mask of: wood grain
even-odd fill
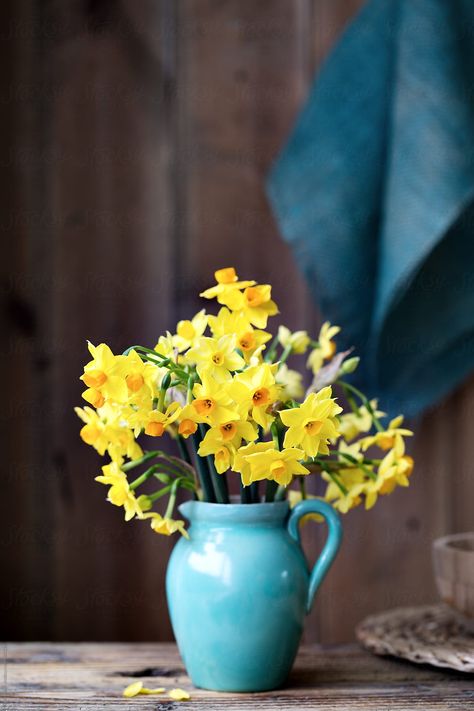
[[[171,634],[164,593],[165,566],[173,542],[153,536],[145,526],[124,524],[121,512],[105,503],[103,490],[92,481],[100,463],[94,452],[78,441],[78,423],[71,409],[81,401],[78,377],[86,355],[85,339],[108,341],[117,351],[137,341],[152,344],[158,334],[201,307],[195,294],[210,282],[213,268],[233,263],[243,275],[272,283],[285,323],[316,332],[320,320],[286,245],[281,240],[265,199],[264,178],[304,100],[315,72],[362,0],[150,0],[35,2],[6,0],[1,6],[2,31],[0,74],[2,79],[1,148],[2,261],[2,333],[10,333],[1,348],[5,401],[2,414],[2,581],[0,599],[4,636],[13,639],[168,640]],[[318,597],[306,629],[306,642],[351,640],[355,626],[365,615],[398,605],[422,604],[436,599],[431,563],[431,540],[438,535],[474,528],[473,435],[474,379],[413,425],[417,433],[412,447],[417,463],[411,487],[379,502],[372,512],[355,511],[345,518],[344,546]],[[309,525],[302,536],[310,560],[321,550],[324,529]]]
[[[301,650],[288,683],[280,690],[258,694],[221,694],[193,688],[187,677],[175,646],[163,644],[10,644],[6,649],[6,681],[1,699],[2,708],[25,711],[40,708],[83,709],[134,708],[155,710],[193,708],[213,710],[228,709],[284,709],[303,708],[335,711],[351,709],[403,711],[419,708],[429,711],[464,711],[471,707],[474,697],[472,678],[462,673],[444,673],[428,667],[416,667],[400,661],[375,657],[353,645],[337,647],[307,646]],[[192,699],[186,703],[172,702],[164,696],[143,696],[128,700],[120,697],[126,685],[139,678],[149,687],[184,688],[190,692]]]

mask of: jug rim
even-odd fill
[[[247,524],[245,523],[276,524],[282,523],[287,517],[289,510],[288,501],[250,503],[252,504],[233,503],[225,504],[213,503],[191,500],[179,505],[179,512],[192,523],[200,522],[217,523],[223,525],[234,523]],[[231,497],[231,501],[238,500],[239,497]]]

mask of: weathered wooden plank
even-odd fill
[[[81,401],[78,377],[85,355],[84,339],[107,340],[116,348],[137,340],[151,343],[157,334],[200,306],[195,294],[208,283],[213,268],[232,263],[243,273],[274,284],[283,319],[292,327],[316,328],[318,319],[286,246],[280,240],[264,197],[263,179],[302,102],[314,71],[361,0],[308,0],[241,3],[231,0],[145,0],[116,3],[30,3],[25,0],[2,3],[2,74],[4,87],[1,116],[3,248],[3,318],[12,338],[2,352],[6,384],[4,468],[2,505],[4,576],[1,605],[5,633],[14,638],[170,638],[163,583],[170,542],[158,539],[143,525],[124,526],[120,512],[105,504],[103,490],[91,480],[99,465],[98,457],[79,442],[72,406]],[[472,380],[418,423],[414,447],[417,464],[411,489],[379,502],[373,512],[355,511],[345,518],[345,544],[308,620],[307,640],[347,640],[363,615],[399,604],[427,603],[435,597],[430,550],[433,536],[473,528],[474,479],[470,469],[474,444],[470,431],[474,384]],[[309,557],[315,558],[324,534],[321,527],[307,526],[304,535]]]
[[[173,153],[173,67],[165,41],[151,52],[149,36],[144,38],[126,4],[66,3],[11,3],[7,35],[15,58],[11,91],[16,100],[7,108],[19,112],[18,129],[12,148],[12,171],[19,179],[12,205],[17,212],[9,242],[12,255],[4,294],[10,299],[15,329],[8,356],[13,366],[9,421],[11,463],[5,500],[11,587],[4,590],[2,609],[9,612],[6,628],[14,637],[122,638],[171,637],[164,596],[164,572],[172,541],[155,537],[146,526],[123,527],[122,512],[104,503],[104,490],[92,481],[101,464],[96,454],[78,440],[79,423],[71,408],[81,402],[79,376],[87,356],[86,339],[109,342],[118,351],[135,342],[150,343],[175,320],[172,175]],[[142,22],[169,37],[166,1],[140,4]]]
[[[302,648],[289,681],[282,689],[262,694],[221,694],[193,688],[185,673],[175,645],[47,644],[14,644],[7,647],[6,683],[3,698],[6,708],[24,709],[37,708],[119,708],[137,707],[147,709],[185,708],[185,704],[172,702],[164,696],[144,697],[127,700],[120,698],[124,686],[138,678],[151,687],[162,686],[169,690],[176,685],[191,692],[193,707],[211,709],[270,708],[289,709],[294,707],[336,709],[378,709],[382,707],[400,711],[418,707],[426,709],[466,709],[473,699],[472,682],[467,675],[440,672],[436,670],[372,656],[355,646],[335,647],[310,646]]]
[[[187,298],[183,299],[182,306],[198,308],[196,293],[211,282],[214,269],[232,263],[245,278],[253,277],[273,284],[275,296],[281,304],[282,316],[294,326],[308,324],[309,301],[306,289],[298,275],[288,249],[279,237],[268,208],[264,191],[265,174],[287,132],[303,98],[306,78],[301,38],[304,33],[303,20],[306,15],[305,1],[244,3],[235,1],[192,0],[179,3],[179,42],[178,83],[181,89],[179,99],[182,182],[181,187],[185,212],[182,227],[182,275]]]

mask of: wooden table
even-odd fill
[[[99,709],[143,709],[158,711],[168,709],[206,709],[210,711],[221,709],[322,709],[326,711],[355,709],[405,711],[412,709],[462,711],[474,710],[474,676],[419,666],[393,659],[375,657],[355,645],[331,647],[309,646],[302,648],[293,672],[285,688],[270,693],[254,694],[219,694],[193,688],[186,675],[176,647],[170,644],[91,644],[13,643],[5,646],[4,654],[6,665],[1,683],[0,706],[1,711],[49,709],[73,709],[80,711]],[[121,695],[124,687],[135,680],[143,680],[145,686],[180,687],[190,691],[192,699],[186,702],[175,702],[163,696],[141,696],[126,700]]]

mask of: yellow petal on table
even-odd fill
[[[186,691],[182,689],[177,688],[171,690],[168,695],[171,699],[178,701],[188,700],[191,698],[189,693]]]
[[[157,694],[161,694],[165,692],[165,688],[163,687],[152,689],[147,688],[143,686],[143,682],[139,681],[131,684],[127,686],[122,695],[129,698],[134,697],[140,694],[145,695]]]
[[[146,695],[157,694],[161,694],[165,692],[165,688],[161,687],[153,689],[148,689],[150,688],[143,687],[140,691],[139,693],[142,694]]]
[[[140,681],[133,683],[126,687],[124,691],[123,692],[123,696],[129,698],[136,696],[141,692],[143,687],[143,683]]]

